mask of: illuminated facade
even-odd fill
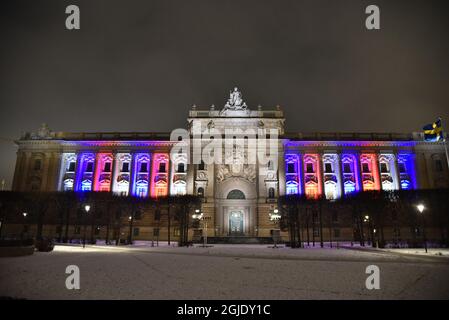
[[[311,198],[324,197],[330,201],[352,193],[373,190],[388,190],[449,187],[449,174],[445,158],[443,142],[424,142],[420,133],[407,134],[373,133],[289,133],[284,130],[284,113],[279,107],[250,110],[242,100],[238,92],[233,92],[223,110],[217,110],[213,107],[201,109],[194,106],[189,112],[188,123],[188,135],[195,139],[192,129],[196,123],[209,130],[242,129],[275,129],[279,134],[276,161],[260,162],[244,164],[232,163],[222,164],[190,163],[188,153],[182,152],[170,153],[179,140],[170,138],[169,133],[75,133],[53,132],[44,126],[36,133],[27,133],[16,143],[19,147],[13,185],[13,190],[26,191],[34,190],[55,191],[95,191],[142,197],[159,197],[171,195],[196,194],[204,198],[202,211],[211,218],[210,236],[268,236],[273,226],[269,219],[269,213],[276,205],[278,196],[286,194],[301,194]],[[235,148],[228,154],[223,151],[223,157],[248,156]],[[248,139],[238,134],[234,139]],[[205,147],[202,140],[201,148]]]

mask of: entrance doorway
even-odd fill
[[[241,236],[244,234],[243,225],[243,212],[240,210],[236,211],[231,211],[229,218],[229,232],[231,236]]]

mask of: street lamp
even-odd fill
[[[130,245],[132,244],[132,240],[133,224],[133,217],[131,214],[128,218],[129,224],[129,232],[128,241]]]
[[[204,226],[203,233],[203,247],[207,247],[207,236],[208,220],[210,220],[212,218],[208,216],[204,216],[204,214],[198,209],[196,209],[194,214],[192,216],[193,219],[196,219],[203,222],[203,228]]]
[[[85,213],[86,211],[86,216],[84,226],[84,231],[83,244],[83,248],[85,248],[86,236],[86,232],[87,222],[86,224],[87,215],[89,212],[91,208],[91,206],[87,204],[84,207]]]
[[[269,219],[277,226],[278,221],[281,219],[281,214],[280,216],[279,211],[276,207],[273,211],[269,213]],[[273,248],[278,248],[277,245],[278,239],[280,235],[280,230],[276,229],[277,230],[273,230],[273,232],[272,236],[274,244]]]
[[[422,215],[423,223],[423,234],[425,250],[426,254],[428,252],[427,247],[427,242],[425,228],[425,220],[424,215]],[[416,205],[416,207],[420,214],[422,214],[425,209],[425,208],[424,204],[420,203],[421,204]]]
[[[23,238],[26,232],[26,220],[27,222],[26,218],[28,214],[29,213],[23,212],[22,214],[24,218],[24,222],[23,226],[22,237]]]

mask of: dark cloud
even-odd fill
[[[392,131],[407,132],[419,130],[422,125],[438,116],[448,119],[449,75],[448,9],[445,1],[325,1],[271,0],[221,1],[199,0],[183,1],[149,0],[29,1],[6,0],[2,2],[0,25],[1,48],[0,53],[0,138],[9,140],[19,137],[21,132],[33,130],[45,121],[56,131],[165,131],[184,126],[188,108],[193,104],[204,106],[224,104],[229,90],[236,84],[240,87],[249,106],[254,108],[259,104],[269,106],[280,104],[286,112],[288,131]],[[14,147],[10,141],[0,140],[1,154],[0,177],[11,179],[15,160]],[[381,8],[381,31],[367,31],[364,27],[365,7],[374,3]],[[65,6],[76,3],[81,8],[81,31],[65,30]]]

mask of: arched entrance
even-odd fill
[[[216,222],[217,230],[217,236],[255,236],[256,210],[256,198],[255,189],[251,182],[241,177],[233,177],[221,182],[218,188],[217,207],[217,224]]]

